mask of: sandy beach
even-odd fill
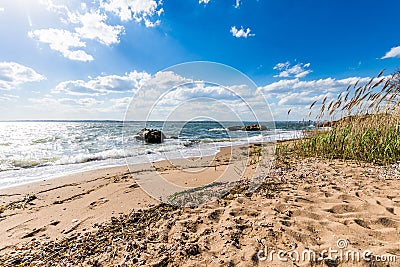
[[[6,208],[0,218],[0,266],[14,266],[25,263],[32,266],[118,266],[313,266],[319,263],[323,266],[400,266],[400,170],[398,166],[383,167],[349,161],[301,158],[289,155],[276,159],[260,187],[254,192],[248,192],[245,184],[240,183],[221,199],[195,208],[176,207],[163,204],[146,194],[134,180],[132,174],[139,181],[153,176],[157,173],[170,182],[183,186],[191,187],[208,184],[220,177],[235,163],[235,155],[241,151],[253,151],[256,147],[234,149],[224,148],[217,156],[158,163],[131,167],[132,175],[127,167],[108,168],[1,190],[1,205]],[[320,252],[330,249],[355,252],[361,254],[361,259],[337,260],[322,259],[301,260],[302,252],[309,250]],[[257,163],[252,156],[245,162],[246,168],[243,176],[255,175]],[[368,250],[372,253],[363,258],[363,253]],[[288,252],[278,257],[279,250]],[[201,167],[201,176],[196,170]]]
[[[188,188],[196,187],[207,184],[223,177],[234,164],[230,165],[232,153],[246,152],[247,146],[222,148],[218,155],[199,158],[177,159],[166,161],[162,161],[145,164],[107,168],[75,174],[64,177],[46,180],[0,190],[0,205],[5,209],[0,218],[0,251],[8,251],[21,242],[25,242],[38,238],[60,238],[74,232],[92,230],[94,224],[109,221],[111,217],[129,213],[133,210],[147,209],[161,203],[143,191],[134,180],[151,180],[155,177],[161,177],[170,183],[179,185]],[[237,163],[247,159],[248,156],[231,161]],[[245,174],[250,177],[253,173],[250,167]]]

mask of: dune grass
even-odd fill
[[[315,102],[310,105],[310,112],[320,105],[317,117],[317,124],[314,130],[305,132],[305,138],[294,141],[290,149],[302,156],[314,156],[318,157],[347,159],[370,162],[384,165],[394,163],[400,160],[400,71],[388,76],[382,76],[383,70],[377,76],[363,83],[359,80],[354,84],[350,85],[334,99],[327,103],[325,98],[322,103]]]

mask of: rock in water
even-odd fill
[[[243,127],[241,126],[232,126],[228,127],[228,130],[231,131],[236,131],[243,130]]]
[[[150,129],[144,128],[138,134],[137,139],[144,141],[147,143],[162,143],[165,138],[165,136],[162,131],[154,129]]]
[[[240,131],[238,130],[247,131],[261,131],[268,130],[267,126],[255,124],[250,124],[252,125],[248,125],[241,127],[243,126],[234,126],[228,127],[228,130],[231,131]]]
[[[255,124],[251,124],[253,125],[249,125],[245,126],[245,131],[260,131],[267,130],[267,127],[266,126]]]

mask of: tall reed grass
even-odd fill
[[[370,162],[378,164],[390,164],[400,160],[400,71],[388,76],[382,76],[383,70],[377,76],[364,83],[360,80],[349,86],[339,94],[337,98],[327,102],[327,97],[320,103],[315,102],[310,105],[310,115],[316,107],[320,107],[316,118],[317,122],[315,130],[305,132],[305,138],[297,140],[293,144],[294,151],[300,155],[332,158],[349,159]]]

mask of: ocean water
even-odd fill
[[[204,121],[180,122],[132,122],[110,121],[17,121],[15,122],[0,122],[0,188],[8,187],[31,182],[58,177],[74,173],[101,168],[121,165],[154,161],[175,158],[212,155],[217,153],[221,147],[240,144],[260,142],[270,142],[301,137],[301,130],[311,126],[311,123],[291,122],[260,123],[267,126],[270,130],[261,132],[227,131],[227,127],[241,124],[236,122],[208,122]],[[163,144],[145,144],[135,138],[139,130],[145,127],[157,129],[162,129],[167,138]]]

